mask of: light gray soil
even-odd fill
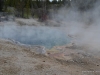
[[[37,47],[39,46],[35,47],[26,47],[22,45],[18,45],[8,40],[0,39],[0,75],[100,75],[100,58],[95,57],[84,52],[76,49],[70,48],[66,48],[66,46],[62,46],[52,48],[50,51],[44,52],[48,54],[43,55],[38,53],[37,54],[33,51],[39,48]],[[62,50],[64,51],[61,51]]]

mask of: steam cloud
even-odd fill
[[[50,27],[39,27],[41,28],[33,27],[34,28],[30,27],[25,26],[27,27],[10,26],[10,28],[8,24],[4,27],[0,27],[1,28],[0,31],[0,37],[4,38],[8,38],[13,39],[17,41],[19,41],[26,44],[30,44],[30,43],[34,45],[41,45],[46,46],[46,45],[50,47],[52,47],[56,45],[63,45],[68,43],[69,42],[69,38],[65,35],[69,35],[72,37],[70,37],[75,44],[79,47],[81,47],[87,50],[96,51],[94,50],[99,51],[100,51],[100,4],[99,6],[100,2],[99,0],[97,0],[97,1],[92,8],[86,11],[80,11],[78,10],[78,6],[74,5],[73,4],[75,3],[72,3],[72,7],[71,8],[67,8],[63,7],[59,9],[56,13],[57,14],[52,14],[52,16],[56,16],[53,19],[53,20],[58,22],[59,21],[61,25],[60,30],[59,28],[57,29],[56,27],[56,29],[52,27],[48,28]],[[82,1],[84,2],[84,6],[88,6],[87,5],[91,0],[77,0],[80,1],[82,4]],[[13,22],[12,25],[14,25]]]
[[[59,45],[63,45],[69,43],[69,38],[65,38],[68,36],[64,33],[64,31],[58,27],[56,28],[57,27],[52,27],[38,26],[39,27],[33,26],[19,26],[15,24],[17,23],[13,22],[10,22],[8,23],[8,22],[4,24],[6,25],[0,26],[0,38],[2,38],[14,40],[24,44],[31,45],[36,45],[45,46],[47,48],[52,48],[54,46]]]
[[[67,8],[63,7],[58,10],[57,12],[58,13],[53,15],[56,17],[52,18],[56,21],[60,21],[62,23],[62,27],[65,28],[66,34],[71,36],[73,41],[77,46],[82,47],[85,49],[93,51],[100,51],[100,1],[98,0],[96,1],[98,2],[95,2],[93,7],[92,8],[87,10],[88,11],[80,11],[78,10],[78,6],[73,5],[71,5],[75,7]],[[84,6],[85,6],[92,0],[80,0],[80,3],[81,2],[83,1],[84,2]],[[76,0],[78,1],[79,1],[79,0]]]

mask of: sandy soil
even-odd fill
[[[35,53],[35,51],[39,48],[37,47],[27,47],[23,45],[19,45],[12,42],[8,40],[0,39],[0,75],[100,75],[100,59],[89,54],[83,51],[77,49],[73,49],[72,47],[61,46],[52,48],[51,50],[47,50],[44,55],[39,53]]]

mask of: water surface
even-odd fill
[[[58,27],[46,27],[40,26],[42,27],[37,26],[39,27],[31,26],[22,26],[8,25],[3,25],[5,26],[0,26],[0,38],[11,39],[16,40],[14,41],[19,41],[21,43],[31,45],[40,45],[44,46],[48,48],[50,48],[54,46],[64,45],[68,43],[69,43],[69,39],[64,31]]]

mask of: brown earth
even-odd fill
[[[98,58],[81,50],[75,49],[71,47],[61,46],[52,48],[51,50],[48,50],[46,55],[38,54],[35,53],[34,49],[36,49],[34,45],[34,47],[27,47],[23,45],[19,45],[15,44],[8,40],[0,39],[0,75],[100,75],[100,60],[99,56]]]

